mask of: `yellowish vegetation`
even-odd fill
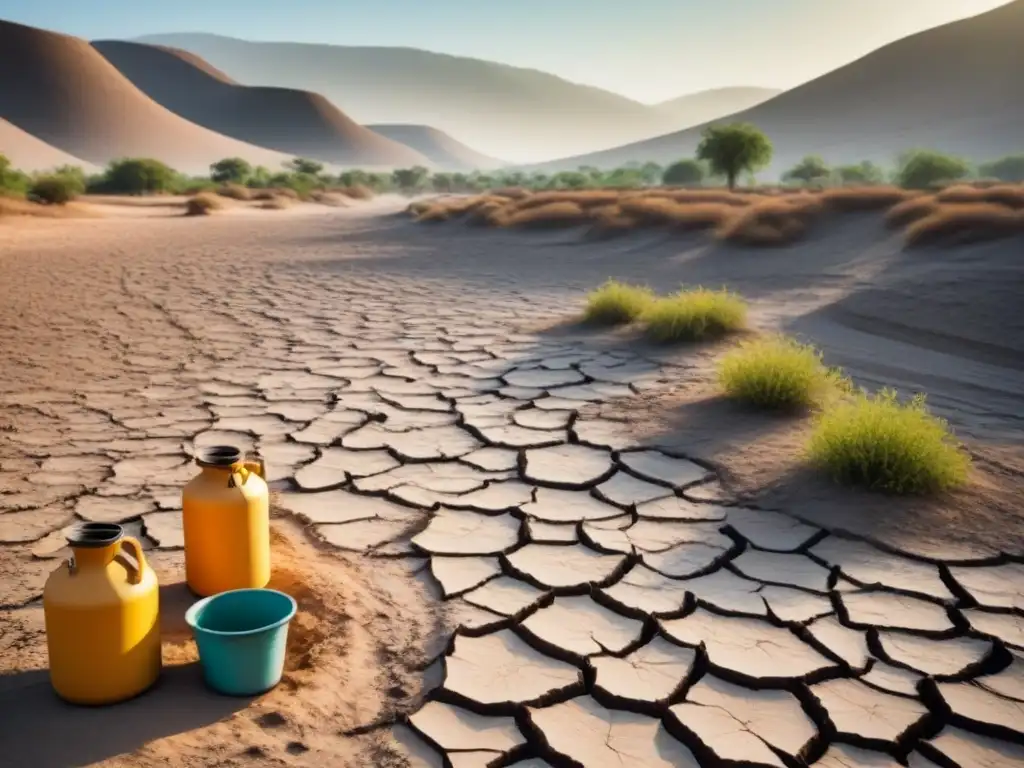
[[[888,186],[840,187],[815,191],[767,188],[745,190],[664,188],[568,190],[532,192],[517,188],[473,196],[450,196],[415,202],[407,210],[420,222],[443,222],[459,220],[467,224],[503,228],[581,228],[590,237],[611,237],[649,228],[674,232],[707,231],[722,241],[756,247],[785,246],[803,239],[825,216],[861,212],[881,212],[888,227],[907,230],[908,244],[945,238],[957,227],[949,221],[958,219],[974,238],[1007,236],[1019,231],[1014,214],[1024,210],[1024,185],[959,185],[930,194]],[[918,227],[912,226],[926,218],[929,222]]]

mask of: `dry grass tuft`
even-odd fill
[[[936,200],[942,203],[988,203],[1001,205],[1016,210],[1024,210],[1024,186],[1004,184],[984,187],[979,187],[964,185],[955,185],[942,190],[935,195]]]
[[[269,201],[277,199],[279,190],[266,188],[250,189],[250,199],[253,201]]]
[[[814,347],[784,336],[766,336],[743,341],[720,359],[717,369],[719,384],[728,397],[760,408],[781,410],[806,408],[821,403],[833,392],[850,389],[849,380],[823,363],[821,353]]]
[[[918,196],[920,193],[891,186],[843,187],[827,189],[820,193],[823,204],[831,210],[842,212],[871,211],[887,210],[895,205]]]
[[[564,201],[562,202],[552,202],[539,206],[516,209],[509,211],[504,207],[497,210],[492,214],[493,221],[497,226],[532,229],[549,229],[579,226],[586,223],[588,219],[584,208],[574,202]]]
[[[555,203],[571,203],[583,209],[593,208],[618,202],[623,195],[617,190],[582,190],[580,191],[551,191],[539,192],[519,198],[514,198],[512,206],[516,212],[545,206]]]
[[[475,205],[466,209],[465,220],[467,224],[477,226],[497,226],[498,214],[506,208],[508,201],[502,201],[485,199],[479,202]]]
[[[637,319],[649,308],[656,298],[652,290],[646,287],[627,284],[612,280],[609,280],[597,289],[588,294],[583,318],[588,322],[601,325],[619,325],[631,322]]]
[[[970,459],[953,435],[945,421],[927,412],[923,394],[905,404],[898,401],[895,390],[885,390],[874,396],[861,393],[822,411],[816,418],[808,450],[811,460],[839,482],[897,494],[922,494],[943,491],[963,484],[968,478]]]
[[[908,199],[901,203],[897,204],[887,211],[884,218],[886,225],[894,229],[903,228],[918,220],[931,215],[938,209],[939,204],[933,195],[925,195]]]
[[[470,225],[505,228],[568,228],[586,225],[587,238],[610,238],[642,229],[661,228],[676,232],[711,230],[723,241],[760,248],[786,246],[802,239],[821,217],[851,212],[885,212],[885,223],[892,228],[906,228],[929,217],[929,225],[908,232],[908,242],[940,223],[935,215],[948,204],[1001,205],[1005,210],[1024,211],[1024,185],[962,185],[929,194],[887,186],[842,187],[813,191],[804,189],[762,188],[741,190],[664,188],[564,190],[533,192],[516,188],[475,196],[446,196],[412,203],[406,211],[420,222],[441,222],[459,219]],[[1015,218],[975,210],[973,227],[980,230],[985,220],[991,221],[991,236],[999,237],[1015,231]],[[960,218],[966,222],[968,211],[963,209]]]
[[[185,216],[203,216],[208,215],[217,210],[223,208],[223,204],[216,195],[208,193],[201,193],[187,200],[185,207]]]
[[[284,197],[273,196],[268,199],[263,200],[258,207],[263,210],[284,210],[290,208],[293,204],[294,200]]]
[[[788,245],[804,237],[815,219],[824,211],[820,197],[812,195],[766,199],[742,210],[721,225],[717,231],[717,236],[724,241],[750,246],[772,247]]]
[[[249,188],[235,183],[229,183],[221,186],[216,189],[216,194],[223,197],[240,201],[248,201],[253,199],[253,193]]]
[[[515,200],[521,199],[532,195],[533,193],[528,189],[521,187],[505,187],[493,190],[489,193],[490,195]]]
[[[0,195],[0,217],[20,217],[47,218],[53,219],[60,218],[76,218],[96,216],[99,215],[74,203],[69,203],[62,205],[45,205],[17,198]]]
[[[354,185],[339,187],[331,190],[354,200],[371,200],[374,196],[374,191],[365,185]]]
[[[334,191],[316,190],[310,191],[309,200],[318,204],[334,207],[346,207],[349,203],[350,198]]]
[[[681,230],[694,230],[711,229],[721,226],[739,211],[738,206],[720,202],[703,202],[687,203],[660,196],[637,196],[623,199],[619,204],[621,212],[635,221],[639,228],[654,226],[669,226]]]
[[[698,287],[694,289],[682,289],[676,294],[657,299],[645,310],[642,317],[648,337],[657,342],[668,343],[682,341],[698,341],[717,338],[746,327],[747,304],[739,295],[723,289],[716,291]]]
[[[983,203],[950,203],[939,205],[933,213],[912,223],[905,231],[905,242],[909,247],[941,242],[952,244],[960,244],[1009,237],[1024,233],[1024,211],[1011,209],[1001,204]]]

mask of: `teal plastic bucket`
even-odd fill
[[[195,636],[204,677],[210,687],[223,694],[241,696],[258,694],[273,688],[281,680],[285,659],[289,624],[298,609],[295,600],[285,593],[269,589],[239,589],[225,592],[200,600],[188,609],[185,617]]]

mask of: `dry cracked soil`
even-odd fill
[[[418,240],[388,216],[343,212],[335,216],[30,222],[0,233],[3,301],[0,436],[0,764],[15,766],[382,766],[647,768],[701,766],[988,768],[1024,765],[1024,553],[967,547],[916,553],[847,535],[729,496],[715,462],[650,445],[627,424],[630,398],[649,397],[695,372],[690,363],[620,340],[543,329],[573,309],[578,284],[605,278],[578,256],[569,278],[519,279],[514,264],[489,262],[479,239],[434,264],[415,261]],[[180,487],[192,474],[195,447],[225,442],[262,452],[274,492],[276,580],[301,598],[285,685],[253,703],[203,693],[181,626],[167,630],[168,673],[159,687],[133,703],[86,713],[54,703],[46,685],[40,599],[44,579],[64,554],[63,531],[78,520],[118,522],[142,540],[166,590],[165,613],[182,607]],[[594,404],[617,402],[620,419],[602,417]]]

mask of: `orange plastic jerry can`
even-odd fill
[[[159,611],[159,589],[156,575],[148,566],[139,541],[124,535],[121,525],[102,523],[85,523],[75,527],[66,538],[74,554],[50,575],[44,587],[43,604],[51,683],[57,694],[69,702],[81,704],[110,704],[131,698],[145,691],[158,679],[161,669],[161,649]]]
[[[267,484],[260,475],[246,467],[241,450],[232,446],[214,446],[197,451],[196,462],[202,471],[183,488],[182,499],[185,565],[187,585],[196,594],[204,597],[235,589],[266,587],[270,577],[269,495]]]

